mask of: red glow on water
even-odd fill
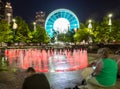
[[[53,72],[69,71],[79,70],[87,67],[88,63],[88,59],[87,52],[86,50],[78,49],[74,49],[73,51],[69,50],[66,49],[57,51],[58,50],[51,50],[53,49],[47,50],[47,51],[43,49],[44,50],[34,49],[9,49],[5,50],[5,55],[7,58],[9,62],[10,66],[16,65],[14,66],[19,68],[26,69],[29,67],[34,67],[37,72],[48,72],[55,71]]]

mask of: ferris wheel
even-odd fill
[[[73,32],[75,29],[79,28],[79,21],[76,15],[71,11],[67,9],[59,9],[55,10],[49,14],[46,20],[45,25],[46,32],[47,32],[50,38],[54,37],[54,34],[57,33],[67,33],[69,31]]]

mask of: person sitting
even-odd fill
[[[100,87],[110,87],[115,85],[117,80],[117,77],[118,67],[117,63],[114,59],[110,58],[109,57],[109,52],[107,48],[102,48],[98,50],[97,55],[99,59],[94,63],[92,73],[90,73],[90,75],[84,79],[83,78],[84,82],[86,79],[87,85],[87,86],[90,85],[89,87],[89,89],[94,89],[94,85],[96,85]],[[90,88],[90,86],[91,86],[93,87]]]
[[[22,89],[50,89],[50,85],[46,77],[43,73],[36,73],[34,69],[35,68],[29,67],[26,72],[27,72],[27,76],[24,81],[23,84]]]
[[[115,59],[118,65],[118,71],[117,78],[120,79],[120,55],[115,55],[113,58]]]

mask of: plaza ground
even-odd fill
[[[79,71],[69,71],[59,72],[45,73],[50,83],[52,89],[61,89],[70,88],[68,87],[72,88],[78,83],[80,83],[82,79],[81,74],[81,70],[77,70]],[[22,85],[23,82],[25,77],[26,77],[25,72],[26,71],[18,69],[16,70],[15,68],[11,68],[7,67],[7,68],[1,70],[0,73],[0,89],[21,89]],[[101,88],[96,86],[96,89],[120,89],[120,81],[118,78],[116,85],[113,87],[105,88]],[[90,56],[89,59],[89,63],[93,61],[95,59],[93,59],[95,55],[93,54],[88,55]]]

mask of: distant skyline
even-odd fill
[[[68,9],[72,11],[74,13],[75,13],[78,18],[80,22],[85,22],[87,20],[93,18],[91,19],[99,20],[103,18],[103,17],[108,15],[109,13],[113,13],[113,18],[119,18],[120,20],[120,0],[6,0],[7,2],[11,2],[11,4],[13,8],[13,12],[14,16],[20,16],[25,20],[30,23],[35,20],[35,18],[36,12],[41,11],[45,12],[46,13],[46,17],[54,10],[62,8]]]

